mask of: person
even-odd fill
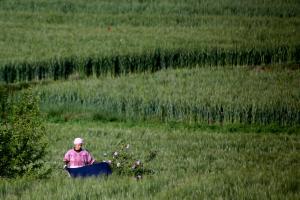
[[[86,150],[82,148],[84,143],[83,139],[81,138],[75,138],[74,143],[74,148],[68,150],[64,157],[64,161],[65,163],[64,168],[68,167],[71,168],[75,168],[82,167],[84,166],[93,164],[95,161],[91,154]]]

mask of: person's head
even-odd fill
[[[75,138],[74,141],[74,149],[76,150],[80,150],[82,147],[83,143],[84,143],[82,138]]]

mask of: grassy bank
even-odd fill
[[[49,179],[39,180],[33,180],[21,179],[0,181],[0,199],[52,199],[56,198],[63,199],[93,198],[110,199],[135,198],[144,199],[193,199],[197,198],[206,199],[296,199],[299,195],[299,173],[297,173],[299,162],[299,136],[295,135],[260,133],[261,134],[252,133],[234,134],[218,132],[214,133],[203,131],[180,128],[173,129],[163,125],[158,126],[149,124],[108,123],[81,121],[64,123],[48,123],[47,127],[50,144],[47,160],[53,171]],[[62,158],[66,150],[71,147],[73,138],[79,136],[86,139],[86,147],[98,161],[104,159],[103,153],[112,151],[117,141],[123,140],[131,144],[131,149],[140,159],[144,159],[149,150],[158,150],[158,157],[148,166],[155,170],[155,175],[145,177],[140,183],[129,177],[121,177],[113,175],[106,180],[100,179],[80,179],[76,180],[70,179],[62,169]]]

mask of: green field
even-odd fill
[[[196,65],[252,65],[285,63],[292,64],[299,63],[300,57],[299,31],[300,17],[299,1],[295,0],[283,1],[279,0],[267,1],[248,0],[241,2],[237,0],[198,1],[192,0],[182,2],[178,0],[152,1],[74,1],[56,1],[30,0],[20,1],[2,0],[0,6],[0,27],[1,31],[0,40],[0,81],[6,82],[29,81],[39,79],[59,79],[66,78],[75,71],[88,75],[95,74],[99,75],[109,73],[116,74],[140,71],[155,71],[165,67]]]
[[[171,126],[148,123],[143,124],[131,123],[133,124],[115,122],[107,123],[96,121],[78,121],[80,122],[57,123],[48,123],[47,127],[49,131],[50,148],[47,158],[54,170],[50,179],[32,181],[24,179],[0,181],[0,195],[1,199],[115,199],[127,199],[131,198],[148,199],[297,199],[299,195],[299,155],[300,141],[298,135],[259,133],[222,133],[217,131],[211,132],[190,129],[182,127],[173,128]],[[151,176],[145,176],[143,180],[138,182],[132,177],[113,175],[106,180],[102,179],[70,179],[62,169],[61,161],[66,150],[72,147],[72,138],[80,136],[86,139],[86,146],[98,160],[104,159],[103,153],[113,151],[116,143],[120,140],[130,143],[132,151],[143,160],[149,150],[158,150],[158,157],[148,166],[155,170],[155,174]]]
[[[53,170],[47,177],[35,178],[31,176],[9,178],[0,176],[0,199],[201,199],[300,199],[300,193],[300,28],[300,2],[296,0],[214,0],[109,0],[0,0],[0,117],[0,129],[8,125],[3,123],[7,109],[2,100],[7,96],[9,101],[16,101],[30,86],[34,95],[39,97],[42,120],[45,125],[48,142],[45,167]],[[86,147],[99,162],[105,159],[104,153],[111,154],[120,142],[130,145],[130,152],[143,162],[146,168],[153,170],[154,174],[145,174],[140,182],[131,176],[114,173],[108,178],[70,179],[63,169],[63,155],[71,147],[74,137],[83,137],[86,142]],[[157,151],[157,156],[151,163],[145,160],[151,151]],[[0,148],[1,158],[5,156]]]
[[[166,70],[154,73],[136,74],[119,77],[105,77],[80,80],[72,79],[67,81],[47,82],[35,85],[33,91],[41,97],[41,109],[45,115],[49,145],[46,165],[53,170],[49,178],[37,180],[28,178],[4,179],[0,180],[0,197],[4,199],[98,199],[122,199],[126,198],[155,199],[297,199],[299,195],[299,166],[300,152],[299,122],[295,121],[288,124],[282,123],[285,119],[283,113],[279,114],[278,105],[286,106],[290,112],[299,113],[299,71],[286,69],[250,69],[243,67],[226,68],[222,67],[204,68]],[[72,148],[72,139],[79,136],[85,138],[87,147],[98,161],[105,159],[103,153],[112,153],[120,141],[131,144],[131,150],[137,159],[144,161],[150,151],[158,151],[157,157],[150,163],[146,163],[146,167],[155,171],[153,175],[145,175],[142,181],[136,181],[133,177],[114,174],[107,179],[92,178],[73,180],[62,169],[62,158],[67,149]],[[191,106],[202,105],[202,108],[210,108],[209,102],[213,108],[221,102],[224,107],[224,119],[222,123],[212,118],[195,120],[192,112],[183,113]],[[261,109],[273,108],[262,113],[262,117],[270,117],[271,124],[267,121],[259,123],[249,122],[249,118],[238,118],[243,111],[243,105],[249,104]],[[165,114],[162,118],[161,106],[174,103],[178,115]],[[231,108],[237,111],[234,121],[229,120],[226,108]],[[157,104],[151,105],[155,108],[149,113],[143,111],[154,98]],[[179,104],[183,101],[189,104]],[[140,97],[142,101],[135,101]],[[295,120],[300,118],[290,118]]]

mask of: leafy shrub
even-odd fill
[[[42,158],[45,156],[47,144],[45,134],[45,128],[43,125],[38,105],[38,98],[32,95],[31,89],[29,89],[17,98],[18,101],[13,101],[10,103],[6,102],[6,106],[10,106],[11,109],[6,119],[1,120],[0,129],[0,177],[10,177],[21,176],[26,174],[30,174],[43,166],[43,162]]]

